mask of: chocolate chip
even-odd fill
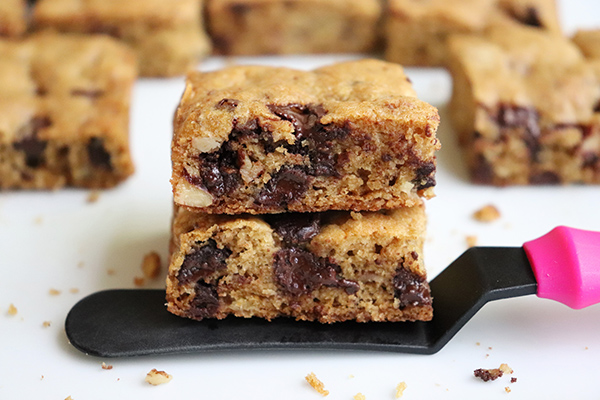
[[[96,99],[100,97],[105,93],[103,90],[97,89],[74,89],[70,92],[72,96],[77,96],[86,97],[92,99]]]
[[[476,369],[474,372],[474,376],[478,378],[479,378],[485,382],[497,379],[503,375],[503,372],[499,369]]]
[[[206,243],[199,247],[193,249],[193,251],[186,255],[178,273],[177,278],[180,283],[184,285],[192,282],[196,282],[206,277],[219,270],[226,268],[226,260],[233,253],[227,248],[218,248],[216,243],[213,239],[209,239]]]
[[[221,100],[220,100],[215,107],[216,109],[220,109],[229,111],[233,111],[238,105],[240,101],[233,99],[226,98]]]
[[[52,123],[48,117],[42,117],[38,116],[32,118],[25,126],[20,129],[18,136],[24,138],[19,141],[14,143],[14,148],[25,153],[25,161],[27,166],[33,168],[39,167],[45,161],[44,152],[47,146],[47,141],[38,139],[38,134],[39,130],[49,127]]]
[[[209,318],[214,316],[218,310],[219,305],[219,301],[217,292],[213,285],[209,285],[202,282],[198,282],[195,287],[195,295],[190,305],[191,306],[187,313],[189,317],[197,320],[201,320],[205,318]]]
[[[309,176],[301,169],[297,167],[284,167],[271,178],[257,196],[256,201],[259,205],[284,207],[292,202],[300,200],[308,188]]]
[[[526,25],[534,27],[543,27],[540,16],[539,11],[534,7],[528,7],[525,14],[517,18]]]
[[[321,214],[317,213],[284,213],[278,214],[265,215],[265,221],[270,224],[274,231],[278,234],[285,246],[297,246],[307,244],[320,232],[321,224]]]
[[[546,184],[560,184],[560,177],[555,173],[551,171],[545,171],[538,173],[530,175],[530,184],[539,184],[541,185]]]
[[[404,308],[408,306],[414,306],[427,305],[431,304],[430,292],[428,284],[423,278],[401,266],[396,271],[396,273],[393,279],[393,284],[395,291],[395,297],[400,300],[400,308]]]
[[[294,247],[279,250],[274,257],[274,270],[275,278],[280,287],[291,296],[300,296],[311,292],[323,286],[344,288],[348,294],[353,294],[357,292],[359,288],[358,283],[338,277],[340,269],[338,265],[331,263],[324,258],[320,258],[308,251]]]
[[[596,113],[600,113],[600,101],[598,101],[594,107],[593,110]]]
[[[94,167],[103,168],[108,170],[112,169],[111,160],[111,156],[108,152],[104,146],[104,140],[98,137],[94,137],[89,140],[87,147],[87,150],[90,162]]]
[[[415,178],[411,181],[415,186],[415,190],[420,190],[435,186],[436,184],[435,175],[436,167],[433,162],[420,163],[420,167],[416,168],[415,174]]]

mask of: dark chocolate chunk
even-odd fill
[[[74,89],[70,92],[72,96],[76,96],[87,97],[91,99],[96,99],[103,95],[105,93],[103,90],[99,89]]]
[[[338,155],[331,151],[333,141],[342,139],[346,137],[350,131],[350,127],[347,123],[342,126],[330,125],[324,125],[320,123],[321,118],[327,113],[321,105],[303,105],[297,104],[279,105],[271,104],[268,107],[274,114],[287,121],[291,122],[295,130],[296,142],[294,145],[282,144],[290,153],[297,154],[308,155],[311,164],[308,173],[314,176],[339,176],[339,171]]]
[[[215,107],[217,109],[221,109],[225,110],[232,111],[238,106],[239,102],[240,101],[233,99],[225,98],[221,100],[220,100]]]
[[[600,113],[600,100],[599,100],[594,107],[593,110],[596,113]]]
[[[283,168],[272,177],[258,195],[256,201],[258,204],[266,206],[276,206],[283,207],[294,201],[300,200],[307,190],[309,182],[309,176],[301,169],[297,167],[291,167],[287,168]]]
[[[210,318],[214,316],[218,310],[219,304],[218,295],[214,286],[206,284],[202,282],[198,282],[195,287],[195,295],[191,302],[190,306],[191,306],[187,313],[189,317],[197,320],[201,320],[205,318]]]
[[[540,115],[534,108],[517,106],[516,105],[500,104],[498,110],[496,119],[501,130],[508,129],[521,129],[522,138],[527,146],[533,159],[535,159],[540,148],[539,139],[541,132],[539,124]]]
[[[359,288],[358,283],[338,277],[340,270],[339,266],[330,262],[324,258],[320,258],[308,251],[293,247],[279,250],[274,257],[274,272],[276,281],[284,291],[293,296],[300,296],[311,292],[323,286],[344,288],[348,294],[353,294],[357,292]]]
[[[320,232],[321,224],[321,214],[317,213],[284,213],[278,214],[265,215],[265,221],[267,221],[279,236],[286,246],[297,246],[307,244]]]
[[[544,171],[536,174],[533,174],[530,178],[530,183],[533,184],[545,185],[546,184],[560,184],[560,177],[555,173],[551,171]]]
[[[14,143],[14,148],[25,153],[25,159],[27,167],[35,168],[40,166],[45,161],[44,152],[47,146],[47,141],[38,139],[38,134],[39,130],[49,127],[52,123],[48,117],[41,117],[34,117],[19,131],[18,136],[24,138],[19,141]]]
[[[424,162],[426,163],[421,163],[415,172],[416,175],[412,182],[415,186],[415,190],[420,190],[435,186],[436,184],[435,175],[436,167],[433,162]]]
[[[503,374],[502,370],[498,369],[476,369],[474,372],[474,376],[478,378],[479,378],[485,382],[492,380],[492,381],[502,376]]]
[[[178,273],[177,278],[180,284],[187,284],[192,282],[196,282],[207,277],[216,271],[226,268],[226,260],[233,253],[227,248],[219,249],[214,239],[210,239],[200,247],[194,249],[194,251],[186,255]]]
[[[201,154],[199,158],[199,169],[200,177],[189,179],[190,183],[206,188],[212,195],[217,197],[225,194],[229,194],[239,187],[241,180],[241,175],[239,171],[239,164],[238,153],[231,148],[228,141],[220,148],[214,152],[206,154]]]
[[[112,168],[111,161],[111,156],[108,152],[104,146],[104,140],[98,137],[94,137],[89,140],[87,147],[87,150],[90,162],[94,167],[102,168],[110,170]]]
[[[400,300],[400,308],[404,308],[408,306],[414,306],[427,305],[431,304],[431,300],[429,287],[425,279],[409,271],[401,265],[397,270],[393,280],[393,284],[395,291],[395,297]]]

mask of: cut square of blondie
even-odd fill
[[[175,116],[172,149],[173,172],[171,181],[176,204],[207,213],[274,213],[290,211],[311,212],[330,210],[370,211],[419,204],[419,196],[432,197],[436,165],[435,152],[440,146],[435,134],[439,123],[438,110],[417,98],[401,66],[376,60],[363,60],[336,64],[308,72],[284,68],[256,66],[240,66],[209,73],[193,73],[188,76],[186,88]]]
[[[470,36],[455,37],[450,40],[451,58],[450,62],[453,79],[453,93],[450,106],[450,114],[465,152],[468,168],[474,182],[495,185],[569,183],[600,183],[600,81],[592,63],[586,61],[579,50],[566,38],[528,27],[498,27],[489,32],[486,38]]]
[[[96,188],[112,187],[134,172],[129,150],[128,130],[131,89],[136,76],[135,56],[125,46],[108,37],[85,37],[61,35],[36,35],[24,41],[0,41],[0,144],[0,188],[55,189],[66,185]]]
[[[0,3],[0,37],[17,37],[21,35],[25,32],[27,27],[26,20],[26,0],[2,0]]]
[[[448,55],[448,38],[455,34],[482,34],[492,25],[529,25],[551,32],[560,33],[560,29],[555,1],[551,0],[431,0],[427,1],[415,0],[389,0],[385,20],[385,34],[386,40],[385,59],[405,65],[432,66],[446,66]]]
[[[381,6],[379,0],[207,0],[207,24],[217,53],[229,55],[289,54],[298,53],[324,53],[365,52],[373,50],[377,41],[377,26],[381,13]]]
[[[423,204],[412,207],[385,211],[360,213],[336,211],[304,214],[288,213],[257,216],[240,215],[236,216],[194,213],[176,206],[172,229],[171,258],[167,280],[168,310],[176,315],[199,320],[210,318],[222,319],[230,315],[271,319],[283,316],[326,323],[353,320],[360,322],[381,321],[430,320],[432,316],[432,301],[423,263],[422,250],[426,219]]]
[[[131,46],[138,56],[140,76],[166,76],[181,75],[196,67],[201,57],[209,52],[210,42],[202,27],[202,0],[73,0],[38,0],[34,7],[32,21],[34,29],[41,30],[49,29],[61,32],[72,32],[88,34],[106,34],[119,39]]]

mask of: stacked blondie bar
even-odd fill
[[[174,120],[174,135],[172,145],[172,182],[175,207],[172,229],[171,260],[167,281],[168,311],[192,319],[223,318],[230,315],[271,319],[282,316],[328,323],[347,320],[370,321],[430,320],[432,316],[431,297],[426,279],[422,250],[425,231],[424,199],[434,195],[438,117],[437,109],[417,99],[401,66],[371,59],[331,65],[309,72],[283,68],[250,66],[232,67],[216,72],[190,74]]]

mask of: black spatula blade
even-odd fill
[[[487,301],[536,293],[537,285],[523,248],[471,248],[430,283],[434,301],[434,319],[429,322],[367,323],[344,322],[327,325],[314,322],[303,322],[282,318],[269,322],[261,319],[227,318],[223,320],[192,321],[172,315],[165,310],[164,290],[111,290],[95,293],[83,299],[73,307],[67,317],[65,325],[68,338],[76,348],[87,354],[104,357],[115,357],[205,351],[250,349],[344,349],[388,351],[423,354],[432,354],[440,350]]]

